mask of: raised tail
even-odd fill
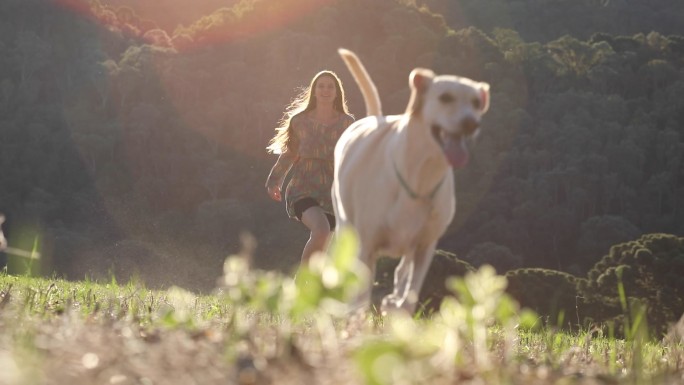
[[[378,116],[382,115],[380,98],[376,87],[365,68],[358,57],[351,51],[343,48],[339,48],[338,52],[344,61],[347,67],[352,74],[362,93],[366,108],[367,116]]]

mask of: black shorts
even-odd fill
[[[317,206],[320,207],[320,205],[315,199],[308,197],[297,200],[293,206],[295,213],[296,217],[301,221],[302,214],[309,208]],[[329,213],[325,213],[329,223],[331,231],[335,228],[336,222],[335,217]]]

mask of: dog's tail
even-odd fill
[[[366,110],[368,116],[378,116],[382,115],[380,98],[376,87],[365,68],[358,57],[351,51],[343,48],[342,48],[341,47],[338,51],[354,78],[360,88],[365,102]]]

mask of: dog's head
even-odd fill
[[[432,135],[444,154],[451,166],[456,168],[465,166],[469,158],[467,146],[467,140],[477,134],[482,116],[489,107],[489,84],[461,77],[446,75],[437,76],[430,70],[417,68],[413,70],[410,75],[411,99],[408,106],[407,113],[413,118],[422,120],[424,126],[429,127]]]

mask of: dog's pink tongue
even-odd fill
[[[462,138],[447,137],[444,143],[443,151],[447,159],[451,166],[455,168],[459,168],[463,167],[467,164],[469,159],[469,154],[465,142]]]

